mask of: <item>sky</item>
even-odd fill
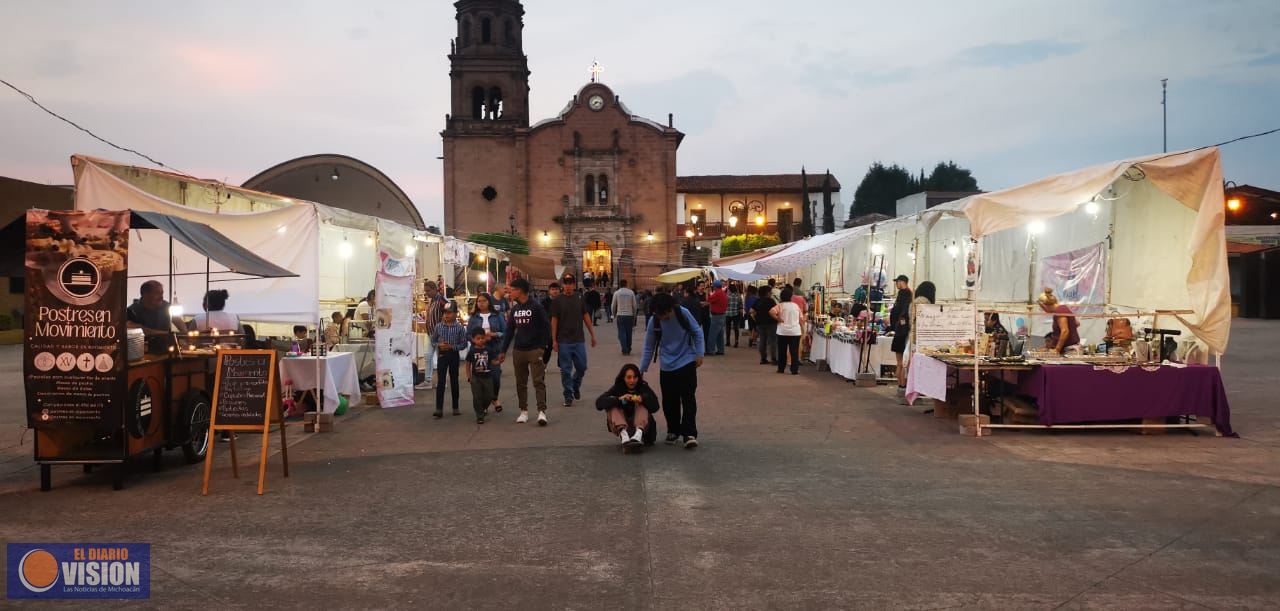
[[[553,117],[588,79],[593,60],[605,67],[602,78],[635,113],[664,122],[669,112],[686,136],[678,154],[679,174],[815,172],[830,169],[845,186],[845,202],[871,162],[897,163],[915,171],[949,159],[971,169],[983,190],[1001,189],[1079,167],[1161,151],[1161,78],[1168,78],[1168,149],[1197,147],[1280,126],[1280,3],[1273,0],[874,1],[678,0],[620,1],[531,0],[526,2],[525,49],[531,68],[531,120]],[[429,224],[442,225],[441,131],[449,108],[448,48],[456,27],[452,3],[444,0],[212,2],[0,0],[0,76],[102,136],[192,175],[238,184],[268,167],[306,154],[335,153],[353,156],[381,169],[406,191]],[[0,85],[0,175],[53,184],[71,183],[70,154],[83,153],[145,166],[146,161],[100,144]],[[1280,189],[1280,134],[1223,147],[1225,177],[1238,183]]]

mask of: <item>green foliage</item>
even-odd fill
[[[494,232],[495,233],[482,233],[474,234],[467,239],[468,241],[489,246],[507,251],[515,254],[528,255],[530,252],[529,243],[527,239],[518,235]]]
[[[879,213],[896,217],[896,200],[921,190],[920,182],[905,169],[895,164],[886,166],[877,161],[871,166],[855,191],[853,205],[850,209],[850,218],[873,213]]]
[[[935,167],[929,177],[924,180],[923,189],[930,191],[979,191],[978,184],[970,170],[960,167],[953,161],[939,162]]]
[[[781,240],[778,234],[744,234],[726,237],[722,242],[720,252],[721,257],[734,255],[780,244]]]

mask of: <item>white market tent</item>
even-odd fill
[[[1040,290],[1037,273],[1046,257],[1104,243],[1106,251],[1106,306],[1123,311],[1191,311],[1176,318],[1216,355],[1226,351],[1230,328],[1230,300],[1225,241],[1221,159],[1216,147],[1108,163],[1050,177],[1014,188],[971,196],[915,215],[811,238],[756,260],[749,272],[766,274],[805,273],[816,279],[839,272],[846,287],[858,286],[876,254],[884,254],[883,268],[887,278],[906,273],[915,283],[929,279],[937,285],[939,300],[968,300],[994,304],[1029,303]],[[982,242],[982,282],[976,291],[965,290],[963,265],[971,236]],[[1172,315],[1161,319],[1161,327],[1172,321]]]
[[[130,293],[137,296],[138,286],[149,277],[164,280],[171,268],[179,274],[169,289],[175,301],[189,312],[198,311],[206,288],[220,288],[229,290],[228,309],[247,322],[316,324],[322,315],[321,302],[360,298],[373,288],[379,245],[395,253],[415,256],[419,276],[438,273],[440,266],[437,248],[420,248],[433,238],[400,224],[318,204],[228,186],[164,172],[118,164],[77,155],[72,160],[76,178],[76,210],[106,209],[155,211],[209,225],[260,256],[295,273],[299,277],[246,281],[220,277],[225,270],[212,265],[213,284],[205,286],[205,258],[179,245],[174,245],[172,262],[168,240],[148,240],[135,233],[129,243]]]

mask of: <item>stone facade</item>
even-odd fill
[[[474,233],[515,230],[529,239],[533,254],[551,258],[575,271],[607,271],[612,278],[625,278],[646,287],[656,275],[679,262],[681,242],[676,232],[676,152],[684,135],[672,127],[633,115],[610,88],[596,81],[582,87],[557,117],[529,126],[527,58],[521,52],[523,8],[515,0],[466,0],[456,3],[460,31],[450,58],[453,108],[444,132],[445,231],[463,238]],[[487,18],[490,30],[487,39],[482,28]],[[583,261],[590,250],[593,261]]]

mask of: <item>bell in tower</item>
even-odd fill
[[[522,48],[524,10],[519,0],[461,0],[455,3],[458,28],[450,56],[451,69],[452,109],[448,130],[460,132],[476,129],[491,133],[495,127],[527,127],[529,123],[528,98],[528,62]]]

